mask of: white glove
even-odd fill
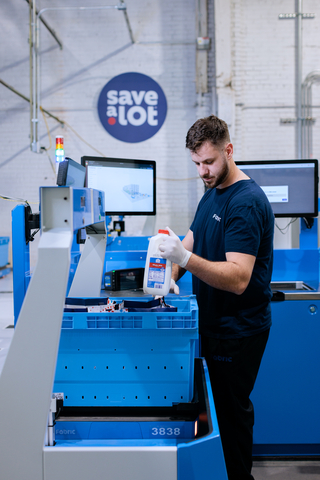
[[[179,287],[176,283],[175,280],[171,278],[171,281],[169,293],[173,293],[177,295],[179,295],[180,289],[179,291]]]
[[[169,231],[169,236],[165,235],[163,238],[163,242],[159,245],[159,249],[161,253],[162,257],[168,259],[184,268],[187,264],[192,254],[193,253],[185,249],[182,243],[176,234],[168,227],[165,229]]]

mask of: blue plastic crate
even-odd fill
[[[9,237],[0,237],[0,268],[6,266],[8,263],[8,251]]]
[[[170,406],[177,403],[191,401],[193,396],[195,350],[198,339],[198,307],[194,295],[186,298],[176,299],[170,297],[170,305],[177,307],[177,312],[109,313],[64,313],[54,387],[54,392],[64,392],[65,406]]]

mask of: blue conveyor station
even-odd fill
[[[13,210],[13,250],[15,331],[0,379],[0,452],[1,480],[53,480],[57,478],[72,480],[90,480],[92,476],[114,480],[201,480],[209,477],[218,480],[227,480],[225,465],[206,361],[198,357],[198,308],[195,298],[191,293],[188,278],[182,283],[180,296],[168,295],[165,300],[175,311],[128,311],[121,309],[111,312],[77,307],[89,303],[99,305],[111,294],[102,289],[104,272],[113,268],[144,267],[148,242],[147,236],[137,239],[117,238],[109,245],[104,208],[103,193],[92,189],[77,189],[62,187],[40,187],[40,236],[37,265],[31,276],[29,254],[29,213],[22,204]],[[138,292],[118,292],[111,300],[116,304],[123,304],[128,293],[131,301],[136,297],[147,305],[151,297]],[[82,253],[76,241],[77,231],[86,228],[86,239]],[[136,247],[128,246],[136,241]]]

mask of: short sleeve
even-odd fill
[[[263,223],[261,214],[259,215],[253,206],[244,206],[240,207],[234,208],[228,217],[228,220],[225,226],[225,252],[234,252],[247,254],[257,256],[261,239],[263,232]]]

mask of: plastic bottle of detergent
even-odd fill
[[[171,278],[172,264],[170,260],[162,258],[159,246],[163,241],[164,236],[170,233],[166,230],[159,230],[157,235],[150,238],[146,261],[144,276],[143,288],[144,292],[156,296],[154,295],[164,296],[168,294],[171,282]]]

